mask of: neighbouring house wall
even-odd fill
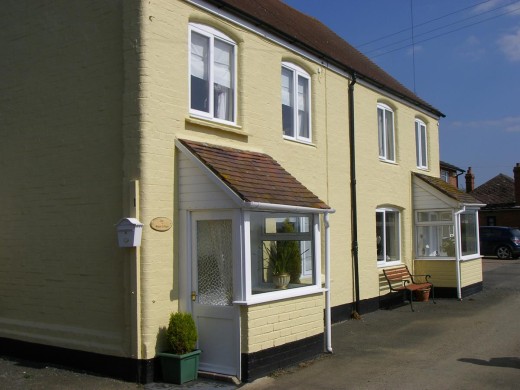
[[[503,226],[520,227],[520,210],[511,208],[510,209],[500,210],[479,210],[479,226],[489,226],[488,219],[490,217],[494,217],[495,221],[495,226]]]
[[[122,2],[118,1],[60,1],[51,3],[10,1],[2,6],[0,21],[2,28],[0,66],[2,73],[0,80],[0,131],[3,139],[0,145],[0,176],[2,180],[0,218],[0,337],[119,356],[130,356],[128,328],[130,318],[127,285],[128,268],[123,252],[117,245],[115,225],[122,216],[122,171],[123,167],[122,128],[123,56]]]
[[[362,300],[379,296],[382,286],[380,277],[381,273],[377,266],[376,225],[376,208],[381,206],[392,207],[401,211],[401,260],[412,269],[414,224],[411,171],[425,173],[435,176],[439,176],[438,133],[437,120],[420,113],[408,106],[390,99],[379,93],[356,84],[355,96],[357,176],[359,179],[357,183],[358,194],[360,295]],[[378,139],[377,106],[378,101],[389,105],[394,111],[396,146],[396,163],[380,162],[378,155]],[[417,169],[415,150],[415,118],[419,118],[426,123],[428,132],[428,155],[429,171]]]
[[[241,334],[242,353],[252,353],[308,338],[317,335],[322,334],[324,330],[323,321],[324,299],[323,294],[309,296],[293,299],[242,307],[241,312],[242,323]]]

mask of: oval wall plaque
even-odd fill
[[[169,219],[165,217],[157,217],[153,219],[152,219],[150,223],[151,228],[157,231],[164,232],[169,230],[172,226],[172,221]]]

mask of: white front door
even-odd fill
[[[198,346],[202,351],[200,358],[200,370],[239,377],[239,330],[238,309],[233,304],[233,267],[234,259],[240,254],[236,249],[236,224],[233,220],[233,212],[193,212],[191,221],[192,231],[192,268],[191,293],[193,315],[198,328]]]

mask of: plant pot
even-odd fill
[[[195,351],[180,355],[164,352],[156,354],[160,358],[163,380],[168,383],[181,384],[197,379],[198,375],[199,360],[200,350],[195,350]]]
[[[286,273],[282,273],[282,274],[273,275],[272,277],[273,281],[274,284],[277,289],[286,289],[290,281],[290,274]]]
[[[430,288],[425,288],[427,289],[415,290],[414,293],[414,297],[416,301],[420,302],[424,302],[429,300]]]

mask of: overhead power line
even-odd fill
[[[356,46],[356,48],[360,48],[371,44],[400,34],[408,31],[414,28],[420,27],[434,22],[472,8],[474,8],[485,3],[490,0],[485,0],[485,1],[458,10],[427,21],[416,25],[412,25],[412,27],[401,30],[372,40]]]
[[[382,47],[370,51],[365,54],[372,58],[374,58],[407,48],[413,45],[415,45],[429,41],[461,30],[467,28],[504,16],[508,14],[514,13],[520,11],[520,7],[516,8],[508,11],[473,23],[468,24],[452,30],[439,34],[430,37],[422,40],[416,41],[412,44],[407,44],[394,49],[383,52],[376,55],[370,56],[370,52],[371,53],[393,46],[403,42],[409,41],[409,39],[404,39]],[[455,24],[458,24],[464,21],[474,18],[475,17],[470,17],[458,22],[453,23],[419,34],[415,35],[415,37],[423,36],[431,33],[436,31],[444,29]],[[479,14],[480,17],[483,14]],[[493,9],[495,10],[499,8]]]

